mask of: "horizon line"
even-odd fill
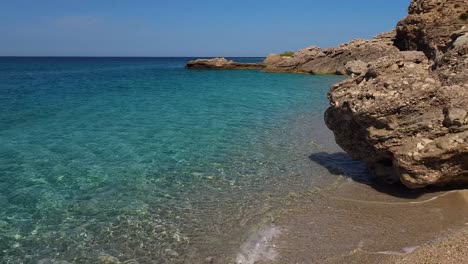
[[[24,58],[28,57],[47,58],[98,58],[212,58],[223,57],[248,58],[263,58],[267,56],[103,56],[81,55],[0,55],[0,58]]]

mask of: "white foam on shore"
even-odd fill
[[[403,251],[386,251],[376,252],[376,254],[393,255],[401,255],[399,256],[410,254],[412,253],[420,247],[421,246],[412,246],[410,247],[406,247],[401,250]]]
[[[274,248],[275,246],[270,242],[281,233],[281,229],[273,225],[271,225],[256,231],[250,235],[246,242],[243,243],[238,254],[237,253],[236,262],[238,264],[253,264],[260,260],[274,260],[278,254]]]

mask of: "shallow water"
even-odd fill
[[[71,263],[93,263],[103,256],[112,256],[122,261],[142,263],[196,263],[207,258],[235,260],[256,227],[270,223],[290,195],[312,187],[333,176],[323,167],[311,160],[310,153],[337,149],[329,134],[324,132],[322,114],[327,104],[326,93],[330,85],[344,79],[338,76],[315,76],[288,74],[268,74],[257,71],[219,71],[187,70],[182,67],[189,58],[0,58],[0,256],[3,263],[52,263],[56,261],[67,261]],[[362,168],[356,165],[359,174]]]

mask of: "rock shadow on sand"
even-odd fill
[[[324,152],[316,152],[318,153],[313,153],[309,156],[310,160],[326,168],[331,174],[343,176],[361,184],[365,184],[382,193],[405,199],[416,199],[425,194],[443,191],[460,190],[468,188],[468,186],[453,186],[437,187],[433,186],[422,189],[409,189],[400,183],[396,183],[390,184],[385,182],[378,178],[369,170],[364,162],[358,160],[354,160],[351,156],[343,152],[330,153]]]

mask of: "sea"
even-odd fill
[[[281,226],[275,226],[275,215],[286,209],[293,194],[332,182],[337,176],[329,171],[334,162],[319,153],[342,152],[334,143],[333,135],[324,125],[323,114],[328,105],[327,92],[332,85],[343,80],[344,76],[267,73],[256,70],[187,70],[185,65],[191,58],[0,57],[0,263],[38,263],[42,264],[93,263],[203,263],[254,263],[257,256],[274,257],[274,252],[262,252],[262,243],[281,232]],[[228,58],[243,62],[258,62],[264,58]]]

